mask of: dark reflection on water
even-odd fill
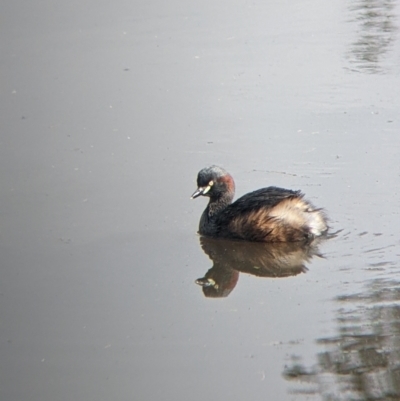
[[[350,3],[351,21],[357,23],[358,27],[358,39],[351,45],[351,49],[349,54],[350,60],[354,65],[356,70],[369,73],[385,73],[385,68],[382,64],[383,57],[390,49],[395,39],[397,29],[395,12],[396,0],[355,0]]]
[[[227,297],[235,287],[239,277],[239,272],[246,273],[260,277],[266,277],[275,278],[293,276],[307,271],[305,264],[310,261],[313,256],[321,256],[318,252],[318,246],[321,240],[316,240],[310,243],[281,243],[275,244],[261,243],[257,243],[200,237],[200,243],[203,250],[210,258],[213,262],[213,267],[208,271],[204,277],[197,280],[195,282],[203,287],[203,292],[206,297]]]
[[[337,301],[340,305],[337,318],[338,330],[338,336],[318,339],[318,343],[326,349],[318,354],[318,365],[310,369],[304,366],[298,358],[293,355],[291,365],[284,370],[284,377],[289,380],[296,380],[298,385],[302,384],[303,388],[292,391],[297,394],[312,393],[321,395],[323,400],[400,400],[400,282],[380,279],[376,279],[369,284],[365,292],[361,294],[338,297]]]

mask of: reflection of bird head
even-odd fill
[[[235,287],[237,283],[239,276],[239,271],[232,269],[215,269],[213,266],[206,274],[203,278],[200,278],[195,281],[197,284],[203,287],[203,292],[206,297],[215,298],[220,298],[227,297],[230,293]]]

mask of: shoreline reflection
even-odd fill
[[[369,283],[365,291],[359,294],[341,296],[335,300],[340,304],[337,314],[337,335],[331,337],[317,339],[317,343],[325,349],[317,354],[317,362],[315,366],[308,367],[301,363],[301,358],[295,355],[291,356],[291,366],[287,366],[283,373],[284,378],[291,381],[295,381],[298,387],[290,392],[299,395],[306,393],[320,395],[322,400],[375,400],[400,399],[400,282],[394,280],[376,279]]]
[[[351,22],[357,24],[357,30],[358,38],[352,43],[348,54],[350,61],[354,66],[356,71],[369,73],[371,74],[384,73],[386,69],[382,64],[385,58],[392,47],[395,40],[398,28],[396,22],[396,9],[397,4],[395,0],[356,0],[351,2],[349,8],[351,15]]]
[[[196,284],[202,286],[203,292],[206,297],[212,297],[216,298],[227,297],[235,287],[238,281],[240,273],[245,273],[260,277],[278,278],[294,276],[307,271],[306,263],[310,262],[314,256],[322,257],[318,250],[318,246],[323,239],[317,239],[310,243],[260,243],[200,237],[200,244],[204,252],[213,262],[212,268],[208,270],[205,276],[196,280]]]

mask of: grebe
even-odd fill
[[[209,202],[201,217],[199,227],[199,234],[216,238],[218,237],[263,242],[282,242],[309,241],[326,233],[328,229],[326,214],[320,209],[316,208],[308,201],[304,199],[304,195],[299,191],[294,191],[276,187],[267,187],[248,193],[232,203],[235,191],[235,184],[231,175],[222,168],[214,165],[203,169],[198,173],[197,182],[198,188],[192,195],[192,199],[202,196],[210,197]]]

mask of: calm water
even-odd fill
[[[248,2],[244,1],[162,2],[119,0],[109,3],[89,1],[71,2],[36,1],[4,4],[1,13],[0,232],[0,398],[8,401],[131,400],[400,400],[400,164],[400,5],[393,0]],[[206,199],[189,200],[199,168],[215,163],[228,169],[236,180],[237,196],[263,186],[274,185],[303,190],[309,199],[328,211],[336,237],[307,249],[294,246],[232,245],[199,239],[196,230]],[[198,280],[215,286],[201,287],[194,282]]]

